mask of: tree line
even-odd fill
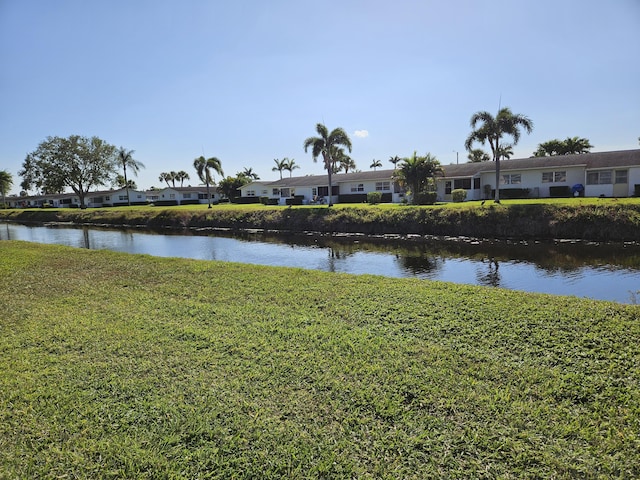
[[[22,178],[21,187],[25,193],[33,188],[42,193],[61,193],[68,187],[79,197],[81,206],[85,206],[84,199],[91,188],[110,184],[126,190],[129,199],[129,189],[137,189],[135,182],[127,177],[128,172],[136,176],[145,165],[133,158],[134,150],[114,146],[97,137],[73,135],[66,138],[50,136],[27,155],[18,174]],[[500,161],[511,157],[523,131],[531,133],[534,123],[525,115],[515,114],[507,107],[500,109],[495,116],[484,110],[473,114],[470,121],[471,132],[465,141],[469,162],[495,161],[496,185],[500,185]],[[308,137],[302,145],[306,153],[310,151],[314,162],[321,158],[328,177],[329,192],[332,192],[333,174],[358,170],[354,161],[349,154],[352,150],[351,140],[342,127],[330,130],[321,122],[316,125],[317,136]],[[392,156],[388,161],[394,165],[394,179],[408,190],[415,202],[420,195],[436,188],[434,178],[442,172],[440,162],[429,153],[420,157],[415,151],[411,157]],[[221,177],[217,185],[222,194],[230,198],[237,196],[237,190],[244,185],[260,178],[250,167],[232,177],[224,177],[221,161],[215,157],[207,158],[200,156],[194,160],[193,165],[199,179],[207,188],[210,208],[210,187],[215,184],[214,173]],[[544,156],[588,153],[592,146],[587,138],[569,137],[564,140],[554,139],[540,144],[532,156]],[[181,187],[190,177],[186,171],[161,172],[158,180],[174,187],[178,181]],[[293,159],[274,159],[273,171],[278,171],[282,180],[282,171],[289,171],[290,178],[294,169],[300,168]],[[5,192],[12,186],[13,180],[8,172],[0,170],[0,190],[4,199]],[[374,159],[370,166],[373,170],[382,167],[382,161]],[[489,146],[491,154],[473,146],[477,143]],[[499,188],[495,188],[495,201],[499,202]],[[329,194],[329,207],[333,203]],[[505,137],[510,137],[510,142],[505,141]]]

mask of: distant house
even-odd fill
[[[376,170],[378,171],[357,172],[342,174],[333,174],[332,179],[332,196],[334,202],[354,203],[355,202],[366,202],[367,193],[377,191],[383,194],[383,201],[390,202],[400,202],[404,195],[404,191],[393,181],[392,177],[394,170]],[[279,204],[285,204],[287,199],[297,197],[301,199],[302,203],[307,204],[321,201],[328,202],[329,192],[327,175],[312,175],[308,176],[284,178],[276,181],[255,181],[241,187],[241,197],[265,197],[273,200],[277,200]]]
[[[206,186],[198,186],[196,187],[173,187],[165,188],[161,190],[153,192],[153,200],[149,199],[155,205],[161,206],[197,204],[207,204],[208,202]],[[216,186],[210,186],[211,201],[214,202],[221,198]]]
[[[628,197],[636,194],[636,185],[640,185],[640,150],[619,151],[506,160],[500,161],[500,190],[507,196],[513,192],[517,196],[526,196],[536,198],[573,195],[579,190],[578,184],[584,189],[579,194],[589,197]],[[442,166],[445,174],[437,179],[438,201],[451,201],[451,192],[455,189],[466,189],[468,201],[492,197],[495,190],[495,162],[484,162]]]
[[[129,204],[129,200],[127,196],[127,189],[120,189],[116,190],[89,192],[85,197],[86,206],[91,208],[95,207],[124,206]],[[147,203],[146,192],[130,189],[129,189],[128,193],[131,205],[143,205]]]

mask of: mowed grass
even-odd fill
[[[640,478],[640,307],[437,282],[325,273],[305,270],[151,257],[5,241],[0,242],[1,313],[0,328],[0,478],[619,478]]]

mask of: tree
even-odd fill
[[[176,173],[175,179],[179,181],[180,181],[180,187],[184,187],[183,186],[185,180],[189,180],[190,178],[189,174],[186,171],[182,170]]]
[[[218,158],[214,157],[207,159],[202,155],[194,160],[193,165],[201,181],[206,184],[208,201],[208,208],[212,208],[211,204],[210,185],[213,181],[212,170],[222,176],[224,175],[221,166],[221,162]]]
[[[589,153],[590,148],[593,148],[588,139],[575,136],[573,137],[568,137],[564,140],[555,139],[544,142],[538,145],[538,149],[532,154],[537,157],[560,155],[579,154]]]
[[[394,170],[396,170],[397,166],[397,164],[402,160],[399,156],[395,155],[397,156],[391,156],[388,161],[394,165]]]
[[[280,177],[281,180],[282,178],[282,171],[287,169],[287,166],[288,158],[285,157],[283,160],[275,159],[274,160],[276,166],[272,167],[272,171],[279,171]]]
[[[339,163],[340,168],[342,171],[343,169],[345,174],[349,172],[350,170],[354,171],[357,167],[355,161],[349,156],[345,154],[340,158]]]
[[[129,168],[136,177],[141,167],[142,168],[146,168],[142,162],[136,161],[133,157],[134,150],[127,150],[121,146],[118,150],[117,155],[118,159],[118,163],[123,167],[124,177],[124,183],[126,191],[128,205],[130,206],[131,204],[129,196],[129,184],[127,178],[127,168]]]
[[[257,173],[253,172],[253,168],[246,168],[246,166],[241,174],[250,180],[259,180],[259,177]]]
[[[513,155],[513,146],[510,144],[503,144],[505,145],[501,145],[498,152],[498,156],[499,156],[501,160],[506,160],[510,159]]]
[[[495,195],[495,202],[500,203],[499,193],[500,177],[500,149],[503,136],[508,135],[512,137],[513,141],[512,146],[517,144],[520,138],[520,128],[523,128],[529,134],[533,129],[533,122],[527,117],[520,114],[513,114],[509,108],[501,108],[495,117],[488,112],[484,111],[480,111],[473,114],[470,120],[470,124],[472,131],[465,142],[465,148],[470,151],[474,142],[478,142],[482,144],[489,143],[495,163],[496,180]]]
[[[249,183],[250,181],[246,176],[240,173],[235,177],[228,176],[218,182],[218,188],[221,194],[227,197],[231,202],[235,198],[239,196],[238,190],[243,186]]]
[[[11,174],[6,170],[0,170],[0,191],[2,195],[2,200],[3,208],[6,208],[6,204],[5,199],[6,194],[13,185],[13,178]]]
[[[116,148],[96,136],[89,138],[72,134],[69,138],[49,137],[39,145],[36,150],[28,154],[23,164],[23,168],[19,173],[24,179],[22,185],[25,190],[29,190],[32,185],[47,192],[61,192],[68,186],[79,198],[81,207],[86,209],[85,196],[92,187],[108,184],[115,176],[117,165]]]
[[[432,184],[435,176],[443,173],[442,167],[436,157],[428,153],[424,156],[418,156],[415,150],[412,156],[404,159],[394,175],[395,179],[404,186],[408,187],[412,197],[412,202],[416,205],[418,198],[418,194],[427,191],[430,184]]]
[[[115,186],[120,189],[129,189],[136,190],[137,188],[135,181],[128,179],[130,180],[125,180],[125,177],[121,174],[117,174],[114,183]],[[127,194],[128,196],[128,191]]]
[[[471,149],[467,157],[468,159],[468,163],[478,163],[492,160],[488,153],[481,149]]]
[[[370,164],[370,168],[373,168],[375,172],[377,168],[382,167],[382,162],[379,160],[374,159],[371,165]]]
[[[172,172],[162,172],[159,176],[159,181],[167,183],[167,187],[171,187],[170,183],[168,182],[173,181],[174,177],[172,176]]]
[[[304,149],[306,153],[310,147],[312,151],[312,157],[315,163],[318,157],[322,155],[325,169],[328,175],[328,193],[329,199],[328,206],[332,207],[332,174],[336,165],[336,161],[332,156],[332,147],[337,146],[345,146],[350,153],[353,147],[347,134],[343,129],[338,127],[329,132],[327,128],[324,124],[319,123],[315,126],[319,137],[308,137],[304,142]]]
[[[289,171],[290,177],[291,179],[293,169],[298,169],[301,167],[300,166],[296,164],[294,159],[288,159],[286,156],[284,160],[286,161],[284,168],[288,171]]]

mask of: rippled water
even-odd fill
[[[619,244],[588,244],[564,242],[530,243],[444,241],[421,239],[417,241],[393,241],[363,237],[282,236],[259,234],[232,236],[222,234],[166,233],[161,234],[144,231],[48,226],[28,226],[6,223],[0,226],[0,240],[7,239],[59,244],[83,248],[102,249],[159,256],[215,260],[275,266],[285,266],[357,274],[372,274],[393,277],[410,277],[507,288],[516,290],[578,296],[628,303],[640,303],[640,246]]]

